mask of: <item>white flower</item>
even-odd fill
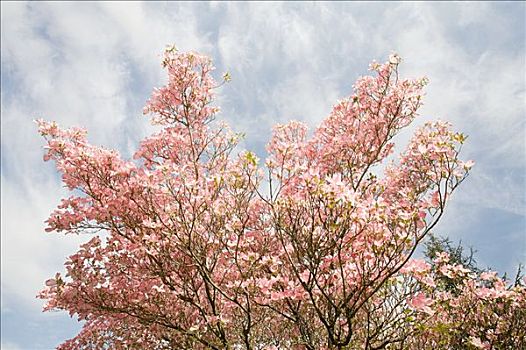
[[[392,53],[389,57],[389,63],[395,65],[395,64],[399,64],[401,60],[400,56],[396,53]]]

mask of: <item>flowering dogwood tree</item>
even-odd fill
[[[214,91],[219,85],[212,77],[213,67],[210,58],[193,53],[179,52],[173,47],[165,51],[163,65],[168,73],[168,84],[154,92],[144,111],[161,130],[142,141],[132,161],[122,159],[117,152],[88,144],[84,129],[62,129],[53,122],[38,121],[40,133],[48,140],[45,160],[54,160],[72,196],[63,200],[47,221],[48,231],[71,233],[91,232],[94,236],[65,262],[66,272],[48,280],[39,297],[48,300],[44,310],[63,309],[85,322],[81,333],[58,348],[62,349],[361,349],[509,348],[508,344],[525,344],[525,286],[510,287],[494,274],[479,275],[463,266],[450,264],[445,253],[432,264],[410,258],[419,244],[438,222],[453,191],[465,179],[473,162],[458,159],[465,135],[452,131],[446,122],[431,122],[418,129],[398,161],[385,162],[394,149],[392,139],[418,115],[426,79],[400,79],[398,75],[399,56],[393,54],[385,64],[372,63],[372,75],[358,79],[350,96],[340,101],[309,138],[306,126],[298,121],[276,126],[267,148],[269,156],[262,165],[253,152],[232,153],[240,137],[214,119],[220,109],[213,105]],[[444,277],[454,281],[454,288],[443,288]]]

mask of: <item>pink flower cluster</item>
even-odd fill
[[[433,122],[419,128],[398,161],[378,170],[393,150],[392,139],[417,116],[426,79],[404,80],[398,77],[399,56],[393,54],[385,64],[372,63],[373,75],[359,78],[351,95],[336,104],[330,114],[309,138],[306,126],[298,121],[276,126],[267,148],[269,154],[263,166],[253,152],[232,153],[240,137],[213,120],[219,108],[213,106],[214,89],[218,87],[211,75],[214,69],[209,58],[168,48],[162,62],[168,73],[167,85],[155,91],[144,109],[162,129],[141,142],[133,160],[123,160],[116,151],[90,145],[82,129],[63,130],[54,123],[38,121],[39,129],[48,142],[45,160],[53,160],[73,195],[63,200],[47,221],[47,230],[69,233],[93,232],[94,237],[66,260],[66,272],[48,280],[39,297],[47,300],[46,310],[63,309],[85,321],[81,334],[61,345],[60,349],[110,348],[115,349],[324,349],[401,347],[424,349],[454,339],[440,330],[457,328],[463,308],[475,307],[464,322],[471,322],[462,344],[481,348],[499,341],[513,319],[505,317],[524,305],[524,288],[509,289],[501,279],[487,273],[479,278],[462,266],[448,264],[446,256],[432,265],[409,257],[439,219],[452,192],[464,180],[473,164],[458,158],[464,135],[453,132],[447,122]],[[442,287],[444,277],[458,282],[452,292]],[[498,322],[492,312],[504,318]]]

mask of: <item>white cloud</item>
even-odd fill
[[[3,350],[22,350],[22,348],[18,345],[15,343],[10,342],[6,342],[2,341],[0,348]]]
[[[39,310],[43,304],[36,299],[36,293],[44,287],[43,281],[51,277],[50,271],[62,271],[62,265],[68,254],[73,254],[80,243],[86,240],[87,236],[67,236],[44,233],[44,222],[57,203],[49,199],[65,193],[56,183],[50,181],[41,182],[25,189],[29,190],[24,194],[20,191],[17,184],[6,180],[2,176],[2,203],[9,204],[2,206],[2,292],[10,295],[9,301],[15,299],[20,303],[35,310]]]

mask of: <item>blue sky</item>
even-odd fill
[[[421,117],[397,139],[402,148],[416,126],[434,118],[448,120],[470,137],[463,151],[465,159],[474,159],[477,163],[470,176],[452,198],[443,220],[435,232],[475,247],[480,265],[511,273],[520,262],[526,262],[526,141],[525,84],[526,2],[437,3],[147,3],[41,3],[1,2],[1,186],[1,287],[1,349],[50,349],[77,332],[79,324],[64,313],[41,313],[42,302],[34,298],[46,279],[63,269],[63,262],[87,236],[65,236],[44,233],[44,221],[65,193],[52,163],[42,163],[43,143],[32,120],[38,118],[55,120],[65,126],[77,125],[87,128],[92,143],[119,149],[124,156],[132,154],[140,139],[153,130],[140,112],[152,89],[162,84],[165,78],[159,63],[162,49],[173,42],[182,50],[194,50],[214,57],[218,76],[227,69],[234,79],[219,92],[218,103],[222,108],[221,117],[247,136],[242,146],[255,151],[261,158],[273,124],[297,118],[314,127],[327,115],[335,102],[351,93],[352,85],[358,76],[366,74],[370,60],[385,60],[390,52],[397,51],[403,58],[402,75],[408,77],[429,76],[430,82]]]

